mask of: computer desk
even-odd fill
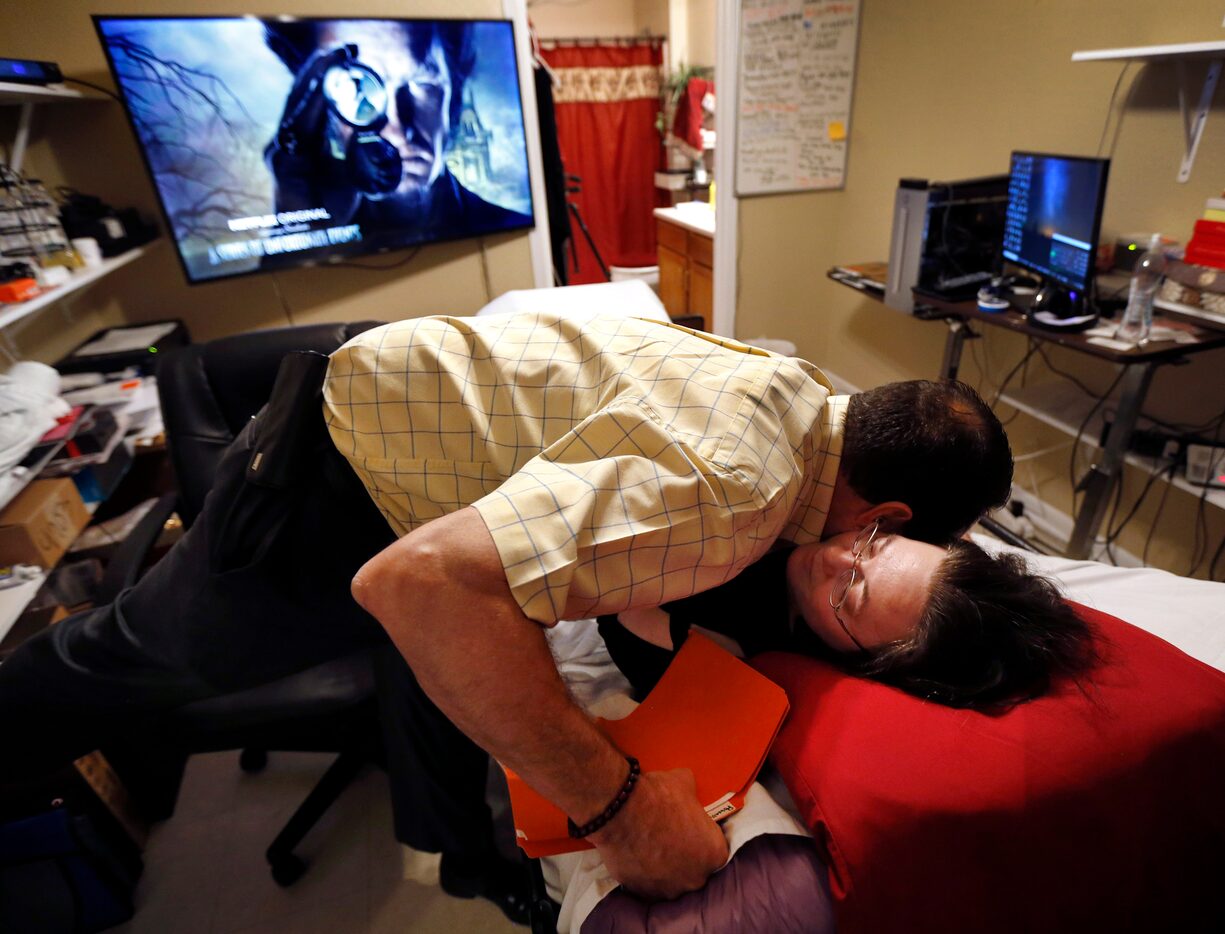
[[[1159,366],[1184,362],[1190,355],[1225,346],[1225,331],[1204,327],[1173,315],[1161,318],[1162,324],[1192,333],[1195,340],[1189,343],[1155,342],[1123,352],[1091,343],[1084,334],[1058,332],[1030,325],[1023,314],[1012,309],[1002,312],[983,312],[974,301],[953,302],[915,291],[916,318],[946,322],[948,330],[940,374],[942,378],[956,379],[965,341],[979,336],[972,327],[978,323],[1007,330],[1122,366],[1118,407],[1105,440],[1103,454],[1077,485],[1085,494],[1074,518],[1074,526],[1064,553],[1070,558],[1088,558],[1096,534],[1106,514],[1109,498],[1121,476],[1123,463],[1153,377]],[[883,291],[858,283],[835,267],[826,274],[832,279],[883,303]]]

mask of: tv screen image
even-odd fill
[[[533,226],[526,145],[512,23],[498,20],[93,17],[189,281],[195,282]]]

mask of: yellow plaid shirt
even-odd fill
[[[401,321],[362,333],[332,355],[324,390],[325,416],[335,447],[345,455],[391,526],[400,534],[470,504],[478,510],[495,542],[513,594],[527,616],[544,623],[654,605],[715,587],[763,555],[778,537],[800,544],[820,539],[841,452],[846,396],[830,396],[830,383],[812,364],[661,322],[619,317],[560,318],[552,314],[467,318],[432,317]]]

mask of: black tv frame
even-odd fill
[[[359,16],[351,15],[317,16],[254,15],[227,13],[209,14],[176,14],[154,15],[145,13],[123,14],[91,14],[91,20],[103,51],[126,119],[131,130],[175,254],[188,286],[202,286],[227,282],[255,275],[338,265],[363,256],[375,256],[437,244],[479,239],[490,235],[531,231],[537,226],[536,199],[531,186],[530,146],[525,146],[528,156],[529,188],[529,223],[514,227],[408,242],[400,245],[351,250],[337,249],[323,259],[306,259],[275,268],[258,268],[202,278],[194,278],[184,258],[160,189],[140,135],[101,25],[105,21],[243,20],[247,19],[306,22],[351,22],[374,21],[405,23],[421,22],[505,23],[510,25],[516,77],[520,70],[518,38],[513,19],[505,17],[447,17]],[[524,87],[518,80],[520,129],[527,144],[526,112],[523,103]]]

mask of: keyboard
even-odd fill
[[[934,284],[933,291],[946,292],[961,290],[968,286],[975,285],[989,281],[992,277],[992,273],[987,271],[979,271],[959,276],[940,279]]]

